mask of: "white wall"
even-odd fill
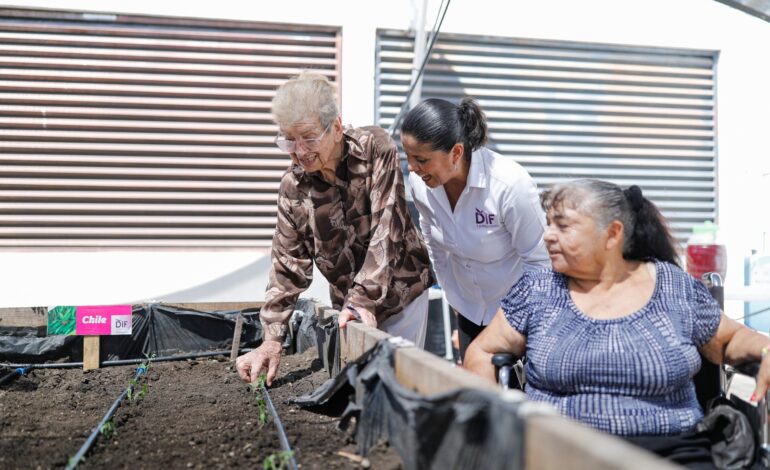
[[[712,0],[551,0],[546,2],[514,0],[453,0],[442,31],[457,33],[639,45],[720,50],[718,76],[719,215],[729,254],[727,289],[742,284],[743,256],[752,248],[761,247],[762,232],[770,232],[770,213],[766,205],[770,198],[770,178],[762,175],[770,172],[770,158],[767,140],[770,126],[770,24]],[[335,25],[342,27],[343,49],[342,113],[344,121],[356,125],[371,124],[374,114],[374,58],[375,32],[378,27],[408,29],[422,0],[353,1],[337,0],[286,0],[281,2],[222,0],[215,2],[184,2],[135,0],[131,2],[112,0],[29,0],[12,2],[8,6],[59,8],[128,13]],[[32,292],[14,298],[15,303],[40,304]],[[427,18],[429,28],[437,12],[439,1],[430,0]],[[184,255],[190,259],[208,256],[201,252]],[[0,253],[0,266],[7,267],[7,255]],[[20,277],[15,284],[35,281]],[[36,292],[43,292],[51,286],[40,285]],[[118,289],[126,289],[125,284],[116,281]],[[262,287],[253,296],[261,298]],[[71,289],[83,289],[75,283]],[[260,255],[241,253],[246,257]],[[0,304],[8,304],[1,296]]]
[[[57,252],[25,252],[0,252],[0,307],[30,306],[128,304],[146,301],[183,302],[242,302],[263,300],[270,267],[270,258],[268,253],[235,251],[197,252],[167,251],[141,252],[127,251]],[[316,282],[302,296],[318,299],[329,305],[328,283]],[[316,270],[313,277],[322,278],[321,273]]]

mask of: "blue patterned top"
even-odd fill
[[[527,271],[502,301],[502,308],[509,323],[527,337],[526,393],[532,399],[553,404],[560,413],[606,432],[622,435],[674,435],[690,430],[704,415],[697,401],[692,378],[701,365],[698,349],[715,335],[720,319],[720,308],[703,284],[672,264],[656,261],[656,284],[650,301],[638,311],[620,318],[602,320],[589,317],[579,310],[570,297],[566,276],[550,270]]]

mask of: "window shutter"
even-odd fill
[[[271,119],[270,106],[274,91],[284,80],[309,67],[340,83],[340,28],[329,27],[20,9],[0,9],[0,247],[117,247],[248,248],[269,246],[274,232],[278,183],[291,160],[272,144],[277,130]]]
[[[713,51],[624,46],[450,34],[440,34],[423,77],[422,98],[443,98],[457,103],[464,94],[474,96],[486,112],[490,127],[489,147],[525,166],[541,190],[561,181],[583,178],[607,179],[623,186],[635,184],[663,211],[675,236],[683,242],[694,225],[716,217],[715,76],[717,53]],[[413,36],[403,31],[379,30],[377,39],[376,122],[385,128],[392,123],[409,88],[413,53]]]

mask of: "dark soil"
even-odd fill
[[[263,468],[265,458],[281,451],[273,418],[261,426],[255,392],[239,379],[230,362],[223,357],[179,362],[154,363],[137,388],[147,384],[147,393],[142,399],[124,400],[114,416],[115,432],[110,438],[102,434],[79,468],[235,468],[240,467]],[[62,468],[85,441],[89,433],[135,374],[135,367],[109,367],[85,373],[81,370],[41,370],[0,388],[0,468]],[[356,447],[346,433],[337,429],[339,418],[309,411],[284,402],[289,398],[307,393],[329,378],[312,350],[302,355],[284,356],[279,377],[268,390],[285,428],[299,468],[318,469],[359,468],[366,465],[376,469],[401,469],[401,462],[394,450],[383,444],[374,449],[364,463],[355,457]]]
[[[106,368],[85,373],[81,370],[61,369],[35,370],[0,388],[0,468],[48,468],[65,466],[70,456],[74,455],[110,406],[136,373],[131,368]]]

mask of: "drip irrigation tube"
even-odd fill
[[[147,369],[143,366],[137,367],[137,373],[134,379],[111,406],[100,422],[94,429],[88,439],[76,454],[71,458],[66,467],[66,470],[72,470],[76,467],[95,441],[105,423],[110,419],[123,399],[125,398],[129,391],[133,389],[134,384],[138,381],[140,377]]]
[[[64,363],[14,364],[0,364],[0,367],[30,369],[47,369],[70,368],[83,367],[83,362],[62,362]],[[151,359],[153,363],[158,362],[192,359],[203,357],[211,357],[221,355],[229,356],[231,350],[223,350],[221,351],[211,351],[179,355],[155,357]],[[139,364],[147,360],[144,358],[139,359],[110,360],[101,362],[99,366],[113,366]],[[239,349],[239,352],[247,352],[253,350],[250,348]]]
[[[9,383],[15,379],[24,375],[26,370],[26,369],[22,367],[18,367],[14,370],[0,379],[0,385],[5,385],[3,384]]]
[[[279,440],[282,448],[290,457],[289,459],[290,469],[297,470],[298,468],[293,452],[290,445],[284,428],[270,397],[266,387],[263,384],[262,391],[270,411],[273,416],[274,422],[279,434]]]

